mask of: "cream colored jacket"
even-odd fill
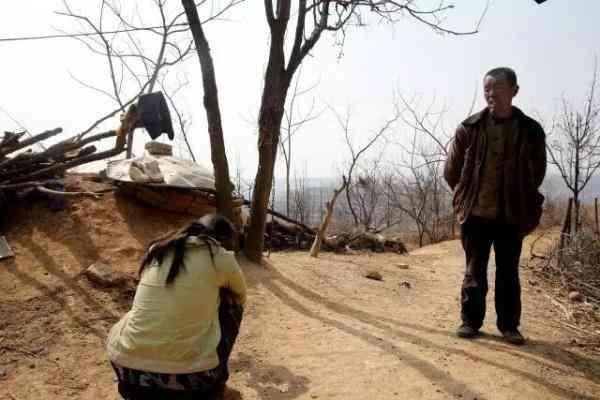
[[[132,308],[110,331],[107,343],[108,358],[119,365],[133,369],[153,372],[178,374],[198,372],[218,367],[219,362],[216,350],[221,337],[218,314],[219,302],[219,289],[223,287],[230,289],[238,298],[240,304],[244,304],[246,297],[246,287],[245,280],[233,253],[213,245],[214,265],[211,260],[207,245],[195,237],[189,237],[187,241],[187,246],[184,258],[185,265],[171,284],[167,286],[165,282],[172,259],[173,252],[166,254],[160,267],[154,262],[144,270],[136,292]]]

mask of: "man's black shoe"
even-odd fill
[[[457,329],[456,333],[458,337],[463,338],[472,338],[478,335],[479,331],[468,325],[464,324],[463,324]]]
[[[525,339],[520,332],[516,329],[511,329],[513,330],[507,330],[502,332],[502,335],[505,341],[511,344],[516,345],[522,345],[525,343]]]

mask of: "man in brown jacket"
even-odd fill
[[[461,292],[461,312],[462,324],[457,331],[458,337],[471,338],[476,336],[483,323],[486,308],[487,280],[487,266],[492,244],[494,248],[496,262],[495,301],[498,328],[507,342],[523,345],[524,339],[519,330],[521,309],[519,273],[519,261],[523,238],[538,225],[542,210],[543,197],[538,190],[544,178],[546,167],[545,133],[539,124],[511,104],[519,89],[515,72],[509,68],[495,68],[484,76],[484,94],[487,106],[484,110],[469,117],[458,126],[445,166],[444,176],[454,193],[453,204],[461,229],[461,238],[466,257],[466,270]]]

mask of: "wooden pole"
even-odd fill
[[[595,202],[594,200],[595,206],[595,222],[596,236],[599,237],[600,237],[600,226],[599,219],[598,202],[598,198],[595,198]]]
[[[562,226],[559,247],[559,251],[558,260],[560,265],[562,262],[562,255],[565,244],[569,242],[571,231],[571,214],[573,202],[573,198],[569,198],[566,212]]]
[[[334,190],[334,193],[330,201],[326,203],[326,212],[316,234],[316,235],[310,250],[310,256],[317,258],[319,254],[325,235],[326,231],[331,220],[334,212],[335,203],[339,195],[346,187],[348,183],[345,176],[343,176],[343,182],[340,188]]]

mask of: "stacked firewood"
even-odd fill
[[[288,218],[271,210],[268,210],[271,215],[267,222],[265,233],[265,247],[273,251],[290,250],[309,250],[315,238],[316,231],[301,223]],[[376,252],[393,252],[401,254],[406,253],[407,249],[401,240],[395,238],[391,238],[384,235],[359,230],[351,232],[342,232],[325,238],[322,245],[323,250],[339,253],[345,253],[355,250],[366,250]]]
[[[309,249],[315,237],[315,231],[301,223],[287,218],[271,210],[268,212],[277,214],[277,216],[271,214],[267,221],[265,232],[265,247],[274,251],[289,250],[293,249],[300,250],[305,250]]]
[[[329,237],[324,240],[324,249],[338,252],[342,252],[352,250],[369,250],[373,252],[394,252],[400,254],[407,253],[407,249],[402,241],[396,238],[388,237],[384,235],[365,231],[359,231],[357,232],[343,232]]]
[[[95,144],[101,140],[116,136],[115,130],[89,136],[77,135],[49,145],[44,142],[62,133],[62,128],[57,128],[34,135],[26,135],[26,132],[5,132],[0,138],[0,207],[5,212],[12,199],[24,193],[30,193],[36,191],[48,194],[59,195],[62,179],[66,170],[81,165],[94,161],[105,159],[119,154],[125,148],[116,148],[98,153]],[[41,150],[34,151],[33,147],[37,145]]]

